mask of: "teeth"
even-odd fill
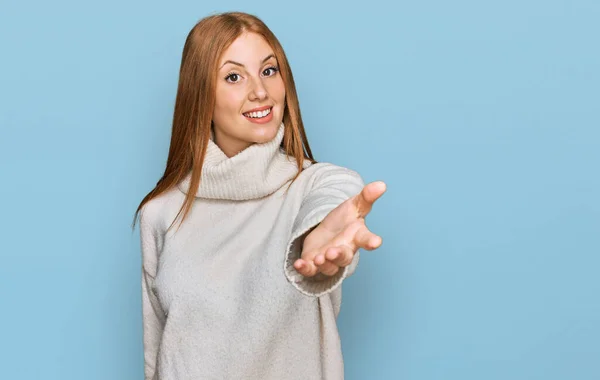
[[[261,118],[267,116],[271,111],[270,107],[269,109],[261,111],[248,113],[243,114],[248,117],[257,118]]]

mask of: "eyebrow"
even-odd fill
[[[219,68],[221,68],[227,64],[228,63],[234,64],[242,67],[246,67],[242,64],[231,60],[228,60],[224,62],[224,64]],[[275,57],[275,55],[274,54],[270,54],[262,60],[262,63],[264,63],[269,59]]]

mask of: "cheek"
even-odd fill
[[[216,94],[215,105],[215,113],[220,115],[214,115],[219,119],[219,116],[223,117],[227,117],[233,113],[238,114],[240,111],[243,104],[243,95],[240,94],[240,91],[234,91],[231,89],[218,89]]]
[[[269,92],[275,101],[282,104],[285,98],[285,87],[282,79],[278,78],[279,80],[273,82],[269,91]]]

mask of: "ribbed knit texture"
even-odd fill
[[[280,147],[284,134],[284,124],[281,123],[275,138],[265,144],[255,144],[250,146],[236,155],[230,158],[214,143],[212,134],[209,141],[203,167],[200,186],[196,193],[197,197],[212,199],[245,200],[260,198],[271,194],[296,175],[298,169],[294,158],[287,155]],[[191,175],[190,173],[180,185],[182,191],[187,192]],[[303,167],[309,167],[311,163],[307,158]]]
[[[304,237],[332,210],[348,198],[359,193],[365,184],[357,172],[328,163],[313,164],[307,160],[303,171],[286,193],[288,183],[297,173],[297,164],[280,149],[285,127],[281,124],[276,137],[268,143],[252,145],[229,159],[213,141],[209,142],[200,184],[192,210],[180,230],[165,231],[182,205],[189,186],[189,176],[175,188],[147,203],[142,210],[140,222],[142,257],[142,278],[145,378],[158,380],[217,379],[343,379],[343,361],[336,321],[341,305],[341,287],[343,280],[354,272],[359,259],[358,251],[351,264],[333,276],[320,275],[306,278],[296,272],[293,263],[300,256]]]

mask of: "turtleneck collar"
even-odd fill
[[[247,200],[261,198],[271,194],[278,190],[296,175],[298,170],[294,157],[288,156],[280,145],[283,140],[284,132],[284,123],[282,122],[274,139],[268,142],[260,144],[256,143],[248,147],[234,156],[229,157],[216,145],[212,131],[204,160],[199,187],[195,195],[197,197],[211,199],[240,200]],[[191,177],[191,171],[178,186],[183,193],[187,194]],[[304,160],[304,169],[312,164],[308,158]]]

